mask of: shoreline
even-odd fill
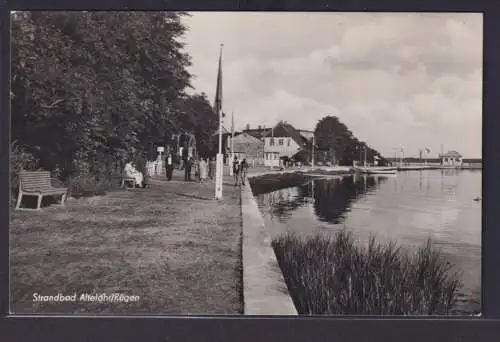
[[[293,183],[294,180],[299,182],[308,178],[315,177],[324,177],[333,176],[352,175],[357,174],[351,168],[329,167],[322,167],[318,168],[304,168],[277,170],[270,170],[250,173],[248,176],[252,191],[255,196],[268,191],[274,187],[278,189],[287,186],[287,183]],[[463,315],[465,316],[477,314],[477,309],[463,310],[463,305],[459,305],[451,311],[455,311],[450,315]],[[412,167],[400,171],[435,170],[443,169],[448,170],[480,170],[480,168],[464,168],[460,169],[454,168],[430,167],[415,169]],[[480,298],[471,297],[464,301],[472,303],[476,301],[480,302]],[[462,297],[457,301],[461,302],[465,299]],[[293,291],[289,291],[293,298]],[[267,191],[264,190],[266,187]]]
[[[354,167],[344,166],[314,166],[316,167],[306,166],[308,167],[292,168],[285,168],[276,170],[269,168],[265,168],[260,171],[249,171],[248,178],[254,178],[265,177],[273,175],[280,175],[294,173],[300,173],[306,175],[349,175],[356,174],[356,170]],[[367,167],[366,170],[371,171],[412,171],[435,170],[455,170],[457,171],[468,170],[466,171],[475,170],[479,171],[483,169],[482,166],[470,165],[466,165],[459,167],[452,167],[437,165],[409,165],[405,166],[386,166],[376,167],[378,166]]]

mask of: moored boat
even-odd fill
[[[382,175],[396,174],[398,170],[394,169],[386,168],[381,169],[383,168],[356,168],[356,172],[364,174],[384,174]]]
[[[390,174],[395,174],[398,172],[395,170],[365,170],[364,173],[371,174],[385,174],[383,175]]]

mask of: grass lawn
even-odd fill
[[[237,314],[242,312],[241,219],[240,190],[226,183],[223,201],[214,201],[214,184],[184,183],[177,174],[172,182],[154,181],[151,189],[138,189],[112,192],[104,196],[70,200],[65,207],[50,206],[39,212],[12,211],[10,231],[11,275],[11,311],[15,313],[146,314]],[[141,297],[139,301],[126,303],[93,303],[87,302],[33,303],[33,293],[45,295],[119,293]]]

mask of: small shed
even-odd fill
[[[462,155],[456,151],[448,151],[447,153],[443,154],[440,156],[442,165],[445,166],[454,166],[458,167],[462,166],[463,161],[462,160]]]

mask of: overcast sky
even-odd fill
[[[482,18],[481,14],[344,13],[230,13],[205,12],[195,13],[184,19],[189,29],[184,39],[186,50],[192,57],[193,65],[191,71],[196,77],[192,83],[197,92],[205,92],[213,103],[220,43],[224,43],[223,58],[223,107],[226,114],[234,110],[236,129],[243,129],[247,124],[272,126],[280,120],[288,121],[297,128],[313,130],[318,120],[328,114],[335,115],[350,128],[357,137],[390,158],[402,144],[406,155],[417,155],[420,148],[429,147],[431,157],[440,153],[442,143],[445,151],[456,150],[466,157],[481,157],[482,138]]]

